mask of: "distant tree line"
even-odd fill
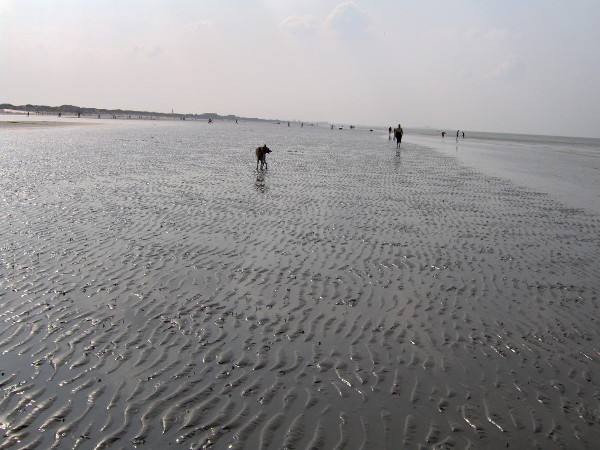
[[[51,106],[43,105],[15,105],[4,103],[0,105],[0,109],[10,109],[42,114],[62,114],[85,115],[91,116],[96,115],[107,115],[121,117],[126,116],[166,118],[180,119],[185,118],[195,119],[230,120],[261,121],[271,121],[266,119],[240,117],[233,115],[222,116],[215,113],[192,114],[164,113],[132,110],[112,109],[108,109],[81,107],[72,105]]]

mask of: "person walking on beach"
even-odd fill
[[[394,136],[397,142],[397,148],[399,148],[403,134],[403,130],[400,124],[398,124],[398,126],[394,131]]]
[[[389,127],[388,138],[390,140],[391,140],[392,128],[393,127]]]

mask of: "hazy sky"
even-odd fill
[[[357,0],[0,0],[0,103],[90,106],[166,112],[231,114],[281,120],[325,121],[344,124],[427,126],[438,128],[600,137],[600,0]]]

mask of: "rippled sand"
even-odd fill
[[[160,448],[180,442],[182,448],[402,448],[592,448],[600,442],[598,296],[600,216],[556,203],[551,197],[463,167],[456,159],[406,141],[398,153],[386,135],[360,130],[296,129],[267,124],[150,123],[0,132],[1,233],[0,310],[0,425],[4,437],[0,448]],[[267,171],[255,171],[254,147],[266,143],[272,150]]]

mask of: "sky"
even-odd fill
[[[436,129],[600,137],[600,1],[592,0],[131,0],[0,0],[0,103],[61,105],[183,113],[212,113],[271,119],[378,126],[430,127]]]

